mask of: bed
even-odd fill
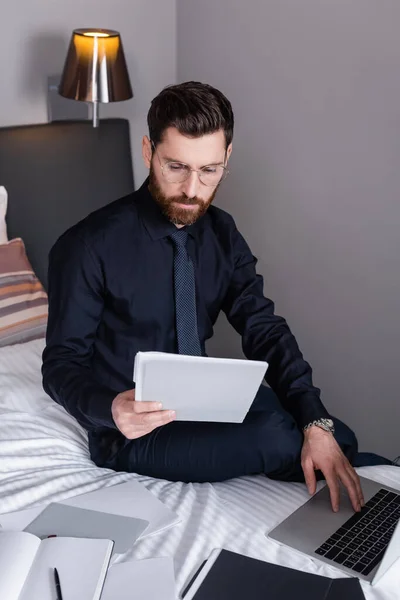
[[[99,468],[90,460],[86,433],[64,409],[52,401],[42,390],[40,370],[44,339],[38,338],[27,342],[0,347],[0,514],[41,505],[132,479],[139,481],[182,518],[181,524],[159,534],[139,540],[127,554],[131,558],[173,556],[178,594],[182,590],[194,571],[214,547],[222,547],[271,562],[332,577],[341,577],[342,573],[336,569],[281,546],[265,537],[265,533],[308,499],[304,484],[274,482],[261,475],[212,484],[190,484],[176,483]],[[0,129],[0,185],[6,185],[8,192],[9,237],[20,236],[25,240],[28,254],[38,276],[45,282],[47,252],[58,235],[73,222],[99,206],[129,192],[133,186],[128,123],[123,120],[105,120],[100,126],[101,136],[86,123],[49,124],[38,126],[41,132],[28,127]],[[400,600],[400,566],[390,569],[375,589],[362,583],[367,600]],[[359,473],[400,490],[400,468],[386,466],[359,469]],[[22,182],[20,172],[26,169],[31,157],[35,156],[36,171],[30,166],[31,175]],[[47,160],[37,160],[38,152],[43,150],[43,135],[47,141]],[[71,211],[54,207],[49,211],[49,205],[71,201]],[[88,166],[82,155],[82,142],[85,149],[91,148]],[[13,145],[9,143],[14,134],[20,139]],[[59,195],[60,182],[67,188]],[[69,145],[60,143],[60,138],[69,140]],[[47,177],[51,177],[52,184],[46,186]],[[12,157],[7,151],[13,147]]]

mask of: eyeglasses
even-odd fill
[[[172,161],[167,161],[163,165],[153,142],[151,142],[153,149],[157,156],[160,164],[163,175],[168,182],[173,183],[179,183],[183,182],[189,178],[192,172],[197,172],[200,182],[209,187],[215,187],[225,179],[229,172],[225,166],[221,165],[207,165],[198,170],[192,168],[188,165],[183,163]]]

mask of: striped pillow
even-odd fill
[[[7,192],[4,186],[0,186],[0,244],[8,243],[7,230],[6,221],[7,207],[8,197]]]
[[[46,329],[48,312],[48,304],[47,295],[40,282],[33,271],[26,254],[23,239],[17,238],[5,244],[0,244],[0,347],[32,340],[44,337]]]

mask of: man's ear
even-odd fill
[[[226,151],[226,163],[228,163],[230,156],[232,152],[232,144],[231,142]]]
[[[149,138],[145,135],[142,140],[142,155],[145,165],[149,170],[150,168],[152,156],[152,148],[151,143]]]

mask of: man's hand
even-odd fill
[[[315,470],[321,470],[325,478],[329,488],[332,507],[334,512],[338,512],[340,500],[339,481],[346,487],[354,510],[359,512],[364,504],[364,500],[359,478],[357,474],[341,450],[332,433],[326,431],[316,426],[312,426],[304,432],[304,440],[301,458],[301,463],[309,493],[314,494],[316,490],[316,483]]]
[[[149,433],[156,428],[171,422],[175,419],[175,412],[168,410],[161,410],[162,404],[157,402],[135,401],[135,390],[128,390],[117,395],[113,400],[111,410],[113,419],[118,428],[127,439],[135,439],[143,436]]]

